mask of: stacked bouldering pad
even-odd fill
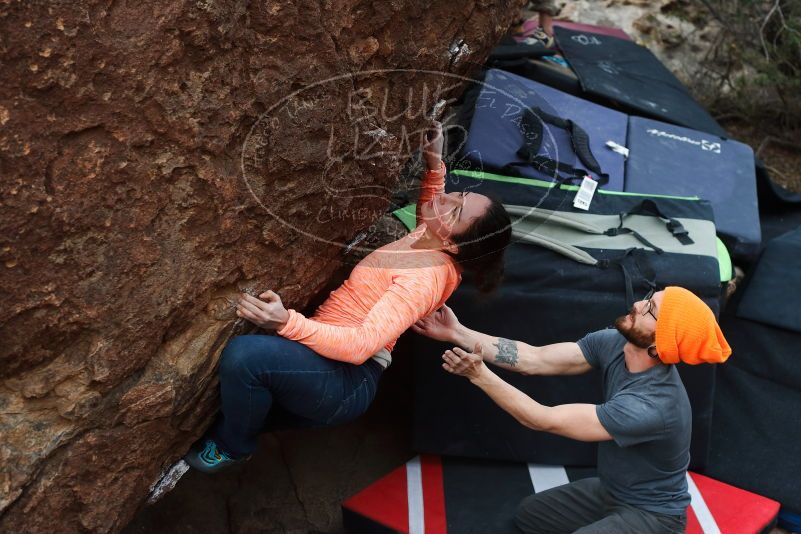
[[[730,304],[722,318],[722,327],[733,350],[729,363],[718,370],[714,409],[712,444],[707,472],[712,476],[779,501],[789,530],[798,531],[801,524],[801,428],[799,424],[799,408],[801,404],[801,326],[798,304],[801,300],[801,227],[797,227],[769,241],[758,261],[746,277],[746,285]],[[797,226],[801,221],[800,212],[795,218]]]
[[[490,68],[480,85],[462,154],[470,169],[553,181],[570,176],[574,169],[583,170],[607,190],[678,196],[696,196],[710,201],[714,210],[717,230],[735,257],[750,259],[758,253],[761,239],[759,225],[754,152],[745,144],[719,136],[645,118],[627,115],[508,72]],[[580,145],[562,128],[555,126],[554,116],[564,123],[568,121],[583,134],[584,144]],[[551,160],[560,163],[568,172],[554,171],[555,165],[544,165]],[[588,153],[597,166],[588,165],[583,153]],[[540,124],[540,131],[530,127],[531,122]]]
[[[714,208],[716,227],[735,257],[749,264],[760,250],[761,237],[754,168],[764,175],[750,148],[727,137],[726,133],[689,95],[685,88],[643,47],[592,28],[556,29],[563,68],[569,68],[579,83],[559,86],[575,94],[630,114],[627,142],[628,153],[623,191],[694,195],[710,200]],[[796,229],[771,241],[747,277],[748,283],[721,321],[735,352],[728,365],[718,368],[709,472],[725,480],[781,500],[788,528],[795,530],[800,526],[799,471],[795,415],[801,402],[797,352],[801,344],[801,323],[796,308],[801,294],[800,283],[801,233]],[[798,201],[784,192],[776,196],[786,201]],[[776,186],[763,175],[760,185]],[[529,70],[532,80],[542,80],[535,71]],[[542,64],[547,58],[541,56],[530,61]]]
[[[754,155],[750,147],[741,142],[649,119],[632,116],[628,124],[628,148],[630,153],[626,163],[626,180],[624,190],[641,193],[661,193],[675,195],[695,195],[710,201],[714,209],[716,227],[735,257],[752,258],[758,254],[761,240]]]
[[[801,311],[797,305],[801,300],[801,228],[797,228],[775,238],[768,243],[749,279],[749,283],[737,308],[738,318],[753,320],[767,325],[792,331],[797,334],[801,334]]]
[[[571,173],[549,167],[548,161],[558,162],[571,169],[580,169],[597,180],[606,179],[605,188],[612,190],[623,191],[625,159],[622,155],[611,150],[605,145],[608,140],[625,146],[628,120],[626,115],[504,71],[493,69],[488,71],[475,102],[472,119],[463,152],[466,159],[473,163],[472,168],[492,172],[510,172],[525,177],[554,181]],[[537,155],[544,159],[540,166],[534,159]]]
[[[455,171],[449,178],[445,189],[473,191],[501,198],[512,216],[516,242],[507,249],[504,284],[491,296],[481,296],[467,278],[448,302],[463,323],[485,332],[538,346],[557,342],[577,340],[585,334],[611,325],[616,317],[623,314],[653,286],[681,285],[693,291],[717,311],[721,273],[712,210],[707,202],[690,198],[670,198],[602,191],[596,194],[587,212],[571,207],[577,187],[483,173]],[[526,429],[496,407],[484,394],[465,380],[440,372],[438,355],[450,346],[418,336],[413,339],[415,364],[415,449],[420,452],[570,465],[595,465],[596,445]],[[562,377],[527,377],[499,370],[500,376],[547,406],[580,401],[595,404],[602,402],[599,373]],[[708,450],[715,371],[711,366],[679,366],[693,409],[692,462],[696,468],[704,465]],[[442,402],[443,396],[460,402]]]
[[[726,132],[705,109],[692,96],[689,91],[659,60],[649,49],[634,42],[621,29],[559,21],[553,23],[557,46],[532,53],[520,53],[521,61],[508,61],[512,54],[508,43],[517,42],[533,50],[537,40],[527,39],[537,25],[533,20],[524,22],[518,34],[506,38],[502,45],[506,51],[502,60],[493,62],[491,57],[490,65],[512,71],[531,79],[632,115],[639,115],[725,137]]]

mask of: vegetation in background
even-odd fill
[[[791,131],[801,129],[801,18],[801,0],[689,0],[693,5],[684,13],[691,13],[695,23],[714,22],[722,27],[707,59],[708,69],[703,79],[697,80],[696,88],[716,115],[769,123],[779,131]]]

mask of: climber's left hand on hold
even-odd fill
[[[237,303],[237,315],[246,319],[264,329],[273,330],[280,330],[285,325],[289,318],[289,313],[284,307],[279,295],[272,291],[266,291],[257,298],[243,293],[240,297]]]

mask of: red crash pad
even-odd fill
[[[414,458],[342,503],[343,518],[347,531],[356,534],[399,532],[413,534],[459,534],[471,532],[514,533],[513,517],[517,504],[529,494],[593,475],[593,469],[500,462],[423,455]],[[687,534],[731,533],[736,534],[758,534],[774,524],[779,510],[778,502],[690,471],[687,478],[692,501],[688,511]]]

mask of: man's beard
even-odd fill
[[[634,327],[635,323],[634,313],[633,310],[630,314],[618,317],[615,322],[615,327],[627,340],[638,348],[647,349],[654,344],[655,338],[654,332],[649,334],[637,331]],[[631,318],[632,322],[631,326],[626,326],[626,321]]]

